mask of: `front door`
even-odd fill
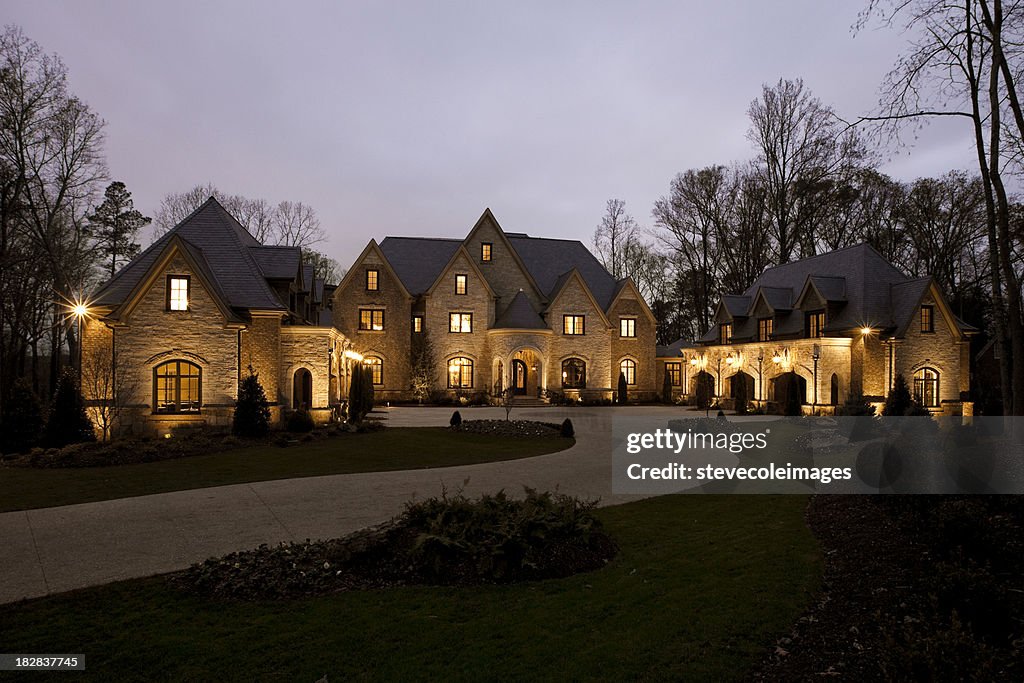
[[[512,363],[513,385],[515,395],[525,395],[527,388],[527,367],[525,362],[516,358]]]

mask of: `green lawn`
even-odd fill
[[[819,587],[822,563],[818,546],[803,520],[807,497],[673,495],[599,510],[622,552],[606,569],[569,578],[511,586],[460,588],[417,587],[350,593],[293,602],[220,603],[188,597],[168,587],[160,576],[0,607],[0,644],[7,653],[84,653],[88,672],[74,680],[227,680],[314,681],[327,674],[329,680],[635,680],[731,680],[742,676],[791,625]],[[41,680],[38,673],[23,680]]]
[[[449,466],[522,458],[553,452],[569,447],[575,441],[561,438],[513,438],[452,432],[444,428],[391,428],[378,432],[344,435],[285,448],[265,445],[173,460],[112,467],[39,469],[0,467],[0,512],[62,505],[238,483],[308,476]]]

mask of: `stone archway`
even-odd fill
[[[545,387],[543,379],[544,368],[540,353],[535,349],[527,347],[516,350],[509,359],[509,386],[513,388],[517,395],[529,396],[534,397],[539,396]]]
[[[293,376],[292,389],[292,408],[296,410],[309,410],[312,406],[312,375],[307,368],[301,367],[295,371]]]

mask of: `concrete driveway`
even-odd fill
[[[384,521],[399,513],[407,501],[462,487],[472,495],[504,489],[515,492],[526,486],[600,499],[603,505],[625,502],[642,496],[616,496],[611,493],[611,417],[620,411],[642,411],[646,416],[680,416],[688,413],[676,407],[613,408],[545,408],[515,409],[512,418],[558,421],[571,416],[576,430],[577,444],[563,452],[519,460],[435,469],[337,475],[241,484],[26,511],[0,514],[0,603],[182,569],[197,561],[266,543],[335,537]],[[447,425],[453,408],[393,408],[385,410],[390,427]],[[503,408],[461,408],[464,419],[505,418]]]

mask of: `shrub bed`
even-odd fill
[[[561,424],[524,420],[461,420],[456,424],[449,426],[453,431],[500,436],[521,437],[562,437]]]
[[[211,559],[171,576],[169,580],[181,589],[206,597],[251,600],[292,598],[398,585],[472,585],[558,578],[603,567],[617,552],[617,547],[592,512],[597,502],[526,489],[524,499],[514,499],[502,492],[472,500],[459,493],[408,504],[404,513],[390,522],[337,539],[266,546]]]

